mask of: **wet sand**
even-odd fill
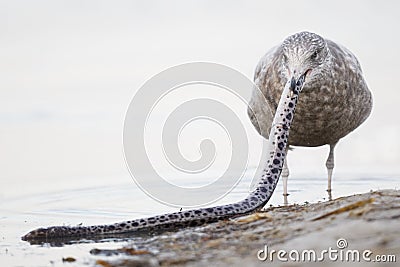
[[[325,264],[333,266],[340,266],[347,263],[346,257],[357,262],[351,264],[373,266],[399,266],[394,262],[378,263],[376,255],[384,255],[379,258],[387,261],[400,260],[400,190],[381,190],[350,196],[342,197],[329,201],[315,203],[297,204],[286,206],[270,207],[261,212],[251,215],[196,228],[185,229],[175,232],[165,233],[133,241],[124,247],[109,249],[105,248],[97,249],[95,243],[90,253],[96,266],[210,266],[272,266],[301,266],[310,264],[306,250],[315,250],[317,265]],[[279,250],[286,251],[286,255],[281,255],[286,262],[278,259],[277,254]],[[351,253],[356,250],[361,259],[358,263],[356,255]],[[330,258],[328,252],[322,255],[323,250],[333,250]],[[297,253],[291,251],[297,249],[299,262],[295,260]],[[276,251],[271,262],[271,250]],[[305,261],[301,260],[304,252]]]

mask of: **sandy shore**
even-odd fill
[[[252,215],[201,227],[188,229],[141,239],[130,246],[114,250],[102,250],[94,249],[90,252],[97,259],[96,264],[102,266],[238,266],[303,266],[315,261],[315,265],[323,265],[340,266],[346,263],[347,257],[353,265],[380,266],[397,266],[400,261],[400,190],[382,190],[363,194],[338,198],[332,201],[299,205],[295,205],[276,207],[270,207],[259,213]],[[382,260],[398,262],[377,263],[378,257]],[[285,251],[280,253],[280,260],[278,256],[278,250]],[[356,256],[360,258],[359,263]]]

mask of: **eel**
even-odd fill
[[[260,173],[260,177],[256,186],[249,194],[246,198],[238,202],[231,204],[196,209],[177,212],[105,225],[80,226],[53,226],[45,228],[39,228],[31,231],[21,238],[25,241],[33,241],[37,240],[48,241],[65,238],[73,238],[78,239],[83,238],[105,236],[111,237],[123,234],[133,234],[137,232],[156,230],[163,230],[198,226],[240,216],[251,214],[262,209],[269,200],[273,193],[278,182],[284,163],[289,134],[299,96],[304,86],[307,73],[305,73],[296,80],[293,76],[285,85],[276,111],[270,132],[268,143],[269,148],[266,153],[269,153],[265,166]]]

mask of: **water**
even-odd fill
[[[0,261],[3,266],[63,266],[62,258],[71,257],[77,259],[76,264],[90,264],[103,257],[91,255],[89,251],[94,248],[111,249],[134,243],[135,239],[127,240],[106,240],[100,243],[95,243],[91,241],[60,246],[38,245],[32,245],[20,240],[21,236],[34,228],[53,225],[76,225],[82,223],[86,225],[108,223],[149,216],[166,212],[176,211],[179,209],[164,206],[145,196],[132,182],[110,186],[98,186],[59,191],[45,192],[12,198],[2,202],[0,206]],[[358,193],[367,192],[372,189],[394,188],[398,187],[398,178],[382,177],[335,177],[333,196],[338,197]],[[328,197],[325,191],[326,185],[326,179],[316,178],[294,178],[289,181],[289,201],[299,203],[323,201]],[[247,194],[251,178],[247,177],[227,196],[217,204],[230,203],[244,198]],[[281,205],[283,200],[282,193],[282,185],[280,182],[270,202],[271,205]]]

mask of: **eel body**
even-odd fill
[[[264,207],[272,195],[278,182],[284,163],[290,128],[294,115],[299,95],[304,85],[306,76],[302,75],[296,82],[293,78],[287,82],[282,93],[273,122],[270,133],[268,143],[269,148],[267,153],[269,153],[267,162],[261,173],[255,188],[246,198],[236,203],[212,207],[202,208],[171,213],[140,219],[131,220],[107,225],[79,226],[55,226],[33,230],[22,237],[22,240],[29,241],[39,240],[50,241],[54,239],[69,238],[76,238],[74,239],[102,236],[108,236],[124,234],[133,234],[140,231],[161,230],[165,229],[197,226],[230,218],[246,215],[257,211]]]

